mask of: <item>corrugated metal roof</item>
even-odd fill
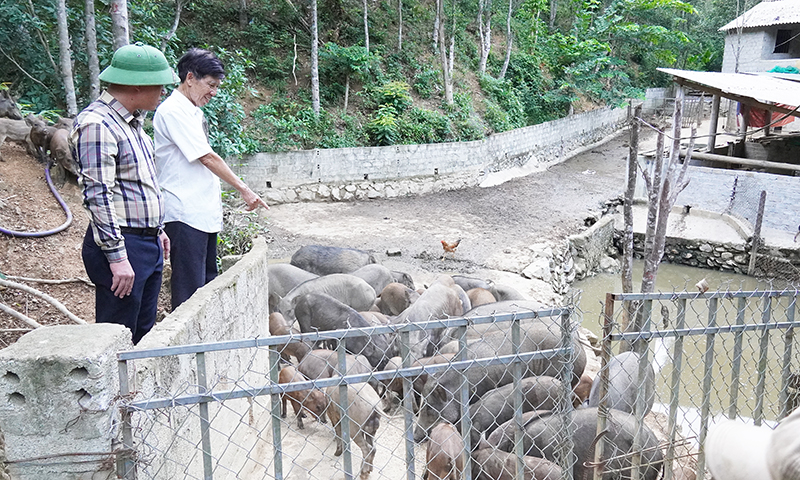
[[[764,1],[754,7],[719,29],[719,31],[726,31],[742,27],[747,28],[800,23],[800,0],[783,0],[779,1]]]
[[[684,79],[695,84],[719,91],[724,96],[728,95],[749,98],[753,99],[762,103],[789,105],[791,109],[800,105],[800,90],[796,82],[767,75],[736,73],[702,72],[662,68],[658,68],[658,70],[674,77]]]

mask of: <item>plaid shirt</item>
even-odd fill
[[[78,115],[70,137],[72,152],[79,166],[79,179],[83,192],[83,203],[90,216],[94,239],[104,252],[110,263],[126,260],[127,255],[120,227],[145,228],[159,228],[163,226],[163,202],[158,184],[153,156],[153,144],[151,139],[143,130],[141,125],[144,117],[133,114],[105,90],[101,96]]]

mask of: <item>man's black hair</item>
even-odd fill
[[[179,59],[177,66],[178,74],[181,84],[185,81],[189,72],[192,72],[195,78],[201,79],[207,76],[211,76],[220,80],[224,78],[225,74],[224,65],[214,53],[208,50],[197,48],[191,48]]]

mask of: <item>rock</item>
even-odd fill
[[[548,258],[539,257],[522,270],[521,275],[526,278],[533,279],[538,279],[549,283],[552,279],[552,275],[550,269],[550,262]]]

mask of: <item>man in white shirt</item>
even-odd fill
[[[216,94],[225,73],[223,63],[211,51],[193,48],[182,56],[177,65],[180,86],[158,107],[153,121],[154,127],[155,157],[159,184],[163,192],[165,207],[164,229],[171,241],[171,298],[173,311],[197,290],[217,276],[216,257],[217,234],[222,228],[222,210],[220,178],[239,191],[249,211],[261,206],[269,208],[264,201],[237,177],[221,157],[214,152],[208,141],[207,126],[201,107],[208,103]]]

